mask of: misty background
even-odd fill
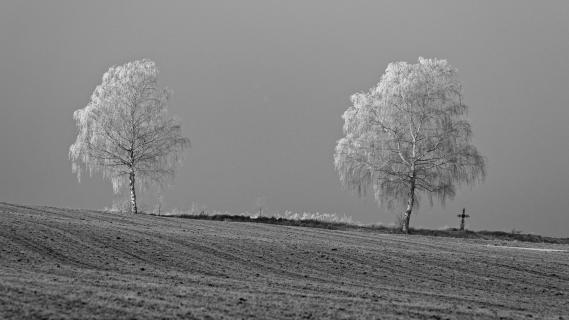
[[[258,197],[264,197],[267,211],[328,212],[348,215],[364,223],[390,223],[403,208],[379,209],[371,196],[363,200],[342,188],[333,166],[333,148],[342,134],[340,117],[349,105],[349,95],[375,86],[390,61],[416,62],[418,57],[445,58],[458,69],[474,134],[473,142],[487,159],[488,176],[484,184],[460,189],[456,198],[443,207],[423,204],[410,220],[413,227],[459,226],[456,215],[464,206],[471,216],[466,226],[471,229],[514,230],[567,237],[569,225],[569,2],[565,1],[387,1],[256,1],[4,1],[0,2],[0,201],[64,207],[103,209],[112,205],[112,184],[99,177],[84,178],[78,183],[67,154],[77,134],[72,112],[87,105],[91,94],[109,67],[142,58],[154,59],[160,71],[160,83],[174,90],[169,111],[181,118],[185,134],[193,144],[164,199],[167,208],[189,209],[194,201],[211,209],[234,212],[255,211]]]

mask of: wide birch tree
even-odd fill
[[[183,137],[180,122],[168,114],[169,90],[158,85],[158,70],[154,62],[146,59],[130,62],[120,66],[113,66],[103,75],[102,83],[96,87],[87,106],[74,112],[73,117],[77,123],[78,131],[76,141],[70,146],[69,157],[72,161],[72,168],[79,180],[85,169],[91,175],[98,173],[111,180],[114,192],[118,193],[125,184],[129,186],[131,213],[137,213],[136,185],[140,187],[152,183],[162,186],[174,176],[175,168],[181,161],[182,151],[190,146],[189,138]]]
[[[343,114],[345,136],[338,140],[334,156],[335,167],[343,185],[355,191],[362,196],[373,190],[376,201],[390,208],[399,203],[406,208],[403,214],[402,232],[408,233],[411,213],[418,205],[421,193],[427,196],[432,206],[434,197],[444,205],[445,199],[454,197],[458,186],[480,182],[485,176],[485,159],[471,143],[472,129],[466,118],[467,106],[463,103],[462,86],[457,77],[457,71],[445,60],[420,58],[417,64],[398,62],[389,64],[379,83],[368,91],[354,94],[351,98],[352,105]]]

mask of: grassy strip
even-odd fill
[[[202,220],[241,222],[261,223],[290,226],[306,227],[336,230],[351,230],[374,231],[382,233],[397,234],[401,234],[401,229],[394,227],[372,225],[366,226],[361,226],[353,224],[315,220],[295,220],[271,217],[262,217],[252,218],[247,216],[223,214],[203,215],[192,215],[184,214],[182,215],[168,215],[167,217]],[[443,237],[494,240],[517,241],[540,243],[563,244],[569,244],[569,238],[560,238],[550,237],[532,234],[514,233],[510,233],[502,231],[472,231],[470,230],[460,231],[456,229],[436,230],[424,229],[415,229],[411,228],[410,234],[419,235]]]

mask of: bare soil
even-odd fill
[[[0,202],[0,319],[481,319],[569,319],[569,256],[569,245],[542,244],[387,234],[363,230],[343,231],[237,222],[195,220],[139,215],[122,215],[94,211],[22,206]],[[561,250],[553,251],[512,249],[511,246]]]

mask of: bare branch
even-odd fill
[[[190,141],[182,135],[181,126],[167,114],[168,92],[158,87],[158,71],[153,61],[141,60],[110,68],[104,75],[101,85],[97,86],[88,105],[84,108],[76,111],[74,115],[79,130],[76,142],[70,146],[69,156],[73,163],[73,168],[80,178],[82,168],[87,169],[90,173],[99,172],[106,178],[110,179],[116,192],[130,179],[134,182],[134,174],[138,184],[157,183],[162,184],[173,176],[175,167],[180,161],[182,151],[190,145]]]
[[[455,195],[455,186],[479,181],[485,177],[485,160],[470,142],[472,136],[470,125],[464,117],[467,109],[462,100],[462,86],[458,80],[455,69],[444,60],[420,59],[418,64],[394,63],[389,65],[377,86],[364,93],[358,93],[352,96],[352,104],[343,115],[345,137],[338,141],[334,156],[335,167],[343,185],[363,195],[362,191],[373,189],[376,201],[389,204],[395,200],[407,203],[408,198],[415,200],[414,190],[425,193],[432,202],[433,195],[442,202]]]

